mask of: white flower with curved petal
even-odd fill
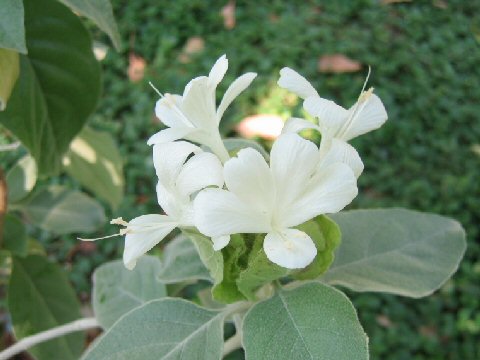
[[[255,77],[257,73],[247,73],[237,78],[229,87],[225,93],[218,107],[216,107],[215,92],[217,86],[223,78],[228,68],[228,61],[225,54],[215,62],[208,76],[200,76],[190,81],[187,85],[182,96],[178,95],[165,94],[157,103],[155,109],[156,116],[169,128],[160,131],[152,136],[148,141],[149,145],[159,144],[176,140],[183,138],[196,143],[208,146],[222,161],[226,161],[229,157],[221,139],[219,131],[219,123],[225,111],[235,98],[248,87]]]
[[[267,233],[264,243],[264,249],[267,256],[272,262],[287,268],[303,268],[313,261],[317,252],[315,245],[310,237],[299,230],[293,228],[321,214],[338,212],[351,202],[357,194],[356,178],[349,167],[341,163],[326,163],[320,161],[318,148],[311,142],[302,138],[296,134],[286,134],[279,137],[273,145],[270,158],[270,167],[259,152],[251,148],[241,149],[237,156],[224,164],[224,177],[228,190],[218,189],[206,189],[201,191],[194,200],[195,225],[204,235],[216,237],[240,233]]]
[[[348,110],[327,99],[321,98],[311,84],[302,76],[290,68],[283,68],[280,72],[279,86],[289,90],[305,100],[303,104],[305,110],[318,120],[318,125],[303,119],[291,118],[285,124],[282,133],[300,132],[305,129],[317,129],[322,135],[322,142],[320,147],[321,157],[328,161],[340,161],[350,166],[357,177],[362,173],[364,166],[356,150],[346,142],[353,138],[379,128],[388,118],[386,111],[379,97],[374,94],[372,89],[362,92],[357,102]]]
[[[192,197],[199,191],[209,186],[222,187],[224,182],[222,165],[218,158],[212,153],[203,152],[199,147],[184,141],[178,141],[153,146],[153,160],[157,175],[159,179],[156,187],[158,203],[164,211],[165,215],[154,214],[142,215],[127,222],[120,218],[112,220],[111,224],[126,226],[120,231],[120,235],[125,235],[125,244],[123,259],[125,266],[129,269],[133,269],[139,257],[145,254],[162,240],[176,227],[194,227]],[[218,246],[226,241],[225,237],[211,239]]]

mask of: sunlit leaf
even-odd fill
[[[14,86],[18,78],[20,69],[19,62],[19,56],[18,52],[12,50],[4,49],[0,48],[0,111],[4,111],[6,107]]]

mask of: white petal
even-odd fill
[[[213,237],[239,233],[266,233],[271,229],[269,219],[265,214],[260,213],[242,201],[235,195],[229,191],[218,189],[204,189],[196,197],[194,201],[194,208],[195,224],[199,231],[208,236]]]
[[[212,237],[213,245],[213,249],[216,251],[218,251],[222,249],[228,245],[230,241],[230,235],[224,235],[226,236]]]
[[[298,133],[303,130],[308,129],[315,129],[319,131],[320,131],[317,125],[316,125],[311,122],[304,119],[298,118],[289,118],[285,123],[283,128],[282,130],[282,134],[291,133]]]
[[[223,168],[219,159],[214,154],[205,152],[193,156],[185,163],[178,176],[176,183],[177,188],[180,194],[187,196],[208,186],[212,186],[223,187]]]
[[[281,87],[286,89],[296,94],[300,97],[304,99],[310,96],[318,96],[318,94],[309,81],[292,69],[287,67],[285,67],[280,70],[280,77],[277,83]]]
[[[348,110],[352,113],[357,106],[357,113],[353,118],[350,125],[346,128],[342,129],[342,133],[338,135],[343,140],[347,141],[353,138],[379,128],[386,122],[388,115],[382,102],[378,96],[374,94],[370,94],[366,99],[367,100],[361,98],[358,103]]]
[[[268,259],[276,264],[289,269],[294,269],[303,268],[310,264],[317,254],[317,250],[311,238],[305,233],[296,229],[284,229],[283,231],[268,233],[265,238],[263,247]]]
[[[182,111],[188,119],[196,128],[201,129],[208,130],[217,128],[215,97],[214,92],[209,86],[209,78],[205,77],[199,77],[190,81],[185,90],[182,102]]]
[[[270,157],[270,166],[276,186],[276,211],[281,219],[283,213],[288,210],[291,203],[302,194],[318,164],[319,158],[319,151],[315,144],[308,140],[306,140],[296,134],[283,134],[273,144]]]
[[[177,194],[173,184],[169,184],[167,181],[163,181],[159,180],[156,186],[157,199],[158,203],[166,214],[172,218],[178,221],[182,218],[183,209],[189,202],[189,197],[181,197]]]
[[[194,128],[188,127],[175,127],[173,128],[169,128],[161,130],[149,138],[147,142],[148,145],[153,145],[171,142],[185,137],[189,134],[196,131]]]
[[[184,141],[178,141],[155,145],[153,148],[153,162],[158,177],[164,182],[174,182],[189,155],[193,153],[198,153],[202,151],[199,147],[188,142]]]
[[[185,127],[190,125],[182,114],[180,108],[181,110],[182,97],[178,95],[165,94],[163,98],[157,101],[155,108],[155,114],[158,119],[164,124],[169,127]]]
[[[216,88],[223,78],[228,68],[228,60],[226,57],[226,55],[222,55],[216,62],[213,66],[210,72],[208,77],[209,79],[209,83],[211,87]]]
[[[125,241],[125,247],[123,255],[123,260],[126,267],[131,270],[135,267],[137,259],[151,249],[157,244],[178,225],[167,216],[150,214],[151,215],[144,215],[131,220],[127,228],[129,232],[126,234]]]
[[[264,158],[258,151],[251,148],[244,148],[238,152],[237,157],[232,158],[225,163],[224,168],[224,175],[227,188],[246,204],[260,212],[271,215],[273,210],[275,195],[275,187],[270,169]]]
[[[229,87],[225,93],[219,106],[217,110],[217,122],[221,122],[220,121],[225,111],[235,98],[239,96],[251,83],[257,75],[256,73],[246,73],[236,79]]]
[[[352,169],[357,179],[363,171],[364,167],[363,163],[357,151],[350,145],[344,141],[335,138],[330,141],[330,148],[322,159],[319,166],[323,168],[337,162],[343,163],[347,165]]]
[[[344,125],[348,117],[348,111],[334,102],[317,96],[306,98],[303,105],[305,110],[311,115],[317,118],[319,122],[319,127],[321,130],[322,135],[329,137],[337,133],[340,128]]]
[[[302,195],[290,206],[282,219],[281,225],[285,227],[290,227],[299,225],[321,214],[334,213],[340,211],[354,199],[358,192],[355,175],[350,167],[341,163],[335,163],[329,166],[320,169],[323,171],[311,178]]]

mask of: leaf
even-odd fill
[[[25,10],[26,37],[29,55],[20,57],[20,76],[10,98],[8,108],[0,114],[0,122],[13,132],[30,151],[36,161],[40,173],[46,175],[57,173],[60,169],[63,154],[68,148],[70,142],[81,129],[88,117],[95,109],[100,93],[100,67],[93,54],[90,36],[78,18],[62,5],[53,0],[24,0]]]
[[[0,48],[0,111],[6,110],[7,103],[16,82],[18,78],[20,69],[19,62],[19,56],[18,52],[6,49]]]
[[[109,36],[114,45],[117,50],[120,50],[121,46],[121,40],[115,20],[111,4],[109,0],[59,0],[64,4],[69,7],[74,11],[88,18],[92,21],[103,31]]]
[[[214,284],[220,283],[223,278],[223,257],[221,252],[213,250],[213,245],[211,239],[197,232],[192,230],[182,229],[182,233],[186,236],[192,241],[196,248],[201,260],[210,273],[210,276],[213,280]]]
[[[85,360],[92,360],[96,359],[109,360],[137,359],[148,360],[173,359],[221,359],[223,347],[223,329],[224,313],[208,310],[182,299],[165,298],[160,300],[154,300],[133,310],[124,316],[89,349],[83,358]]]
[[[121,260],[113,261],[105,264],[96,269],[93,276],[93,288],[92,303],[95,315],[98,321],[104,329],[108,329],[122,316],[131,310],[146,303],[151,300],[161,298],[166,296],[166,290],[165,285],[158,280],[158,275],[161,269],[161,264],[159,260],[152,256],[143,256],[138,261],[134,270],[127,270]]]
[[[23,256],[27,255],[28,249],[28,239],[26,230],[24,225],[20,219],[12,214],[8,213],[4,217],[3,237],[2,241],[3,243],[3,247],[11,252],[16,255]]]
[[[26,155],[19,160],[9,171],[6,176],[8,191],[8,203],[14,203],[23,199],[31,192],[35,185],[37,180],[37,169],[35,161],[30,155]]]
[[[25,40],[24,13],[23,2],[22,0],[2,0],[2,4],[0,7],[0,48],[15,50],[26,55],[27,51]]]
[[[249,300],[256,300],[255,291],[263,285],[288,275],[290,271],[289,270],[271,262],[267,257],[263,249],[263,240],[266,235],[258,235],[251,239],[253,247],[249,255],[248,262],[245,270],[241,271],[236,281],[239,291]]]
[[[74,292],[62,270],[56,265],[47,261],[44,256],[32,255],[25,258],[13,258],[13,270],[10,280],[8,296],[8,303],[16,338],[20,339],[80,318],[80,306]],[[37,359],[43,360],[57,359],[61,353],[62,360],[78,359],[83,349],[83,334],[75,333],[67,336],[63,336],[36,346],[29,350]]]
[[[252,360],[300,360],[304,359],[327,360],[360,360],[368,359],[368,339],[361,326],[354,307],[345,295],[334,288],[318,283],[309,283],[291,290],[281,290],[274,297],[253,306],[245,316],[243,324],[243,343],[247,359]]]
[[[110,134],[94,130],[90,127],[86,126],[70,145],[70,149],[63,161],[64,167],[68,174],[80,182],[86,188],[93,192],[95,195],[108,202],[113,209],[117,208],[120,204],[123,198],[124,188],[124,178],[122,166],[123,160],[119,152],[114,140]]]
[[[342,54],[329,54],[323,56],[319,59],[318,66],[318,70],[323,73],[340,73],[355,72],[359,71],[362,67],[361,63],[357,61],[351,59]]]
[[[106,220],[103,208],[94,200],[81,192],[70,190],[61,186],[55,185],[42,189],[35,194],[24,204],[22,204],[21,210],[29,221],[45,230],[53,232],[57,234],[67,234],[77,232],[81,232],[86,233],[94,231],[104,224]]]
[[[292,274],[295,279],[304,280],[315,279],[326,271],[331,265],[334,259],[334,253],[341,241],[341,234],[340,229],[336,223],[326,216],[322,215],[296,228],[307,233],[313,240],[317,249],[317,255],[312,263],[305,268],[298,271]]]
[[[159,275],[159,280],[167,284],[200,279],[211,280],[209,273],[202,262],[196,249],[190,238],[182,234],[181,234],[169,242],[164,249],[162,270]]]
[[[462,227],[457,221],[441,216],[403,209],[380,209],[376,210],[357,210],[338,213],[331,216],[342,229],[342,244],[339,248],[334,262],[329,271],[322,277],[327,283],[345,286],[356,291],[386,292],[415,298],[427,296],[440,287],[456,271],[466,249],[465,233]]]

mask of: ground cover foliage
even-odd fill
[[[241,118],[257,112],[290,115],[285,112],[296,99],[275,88],[279,68],[286,66],[294,67],[311,80],[322,95],[344,104],[354,103],[364,79],[367,68],[353,74],[318,73],[317,62],[322,55],[340,53],[372,67],[371,84],[384,102],[390,118],[384,128],[353,141],[367,167],[359,181],[360,195],[349,208],[367,208],[399,206],[451,216],[462,223],[468,235],[468,250],[457,274],[437,293],[425,299],[413,300],[389,295],[348,293],[358,310],[361,322],[369,335],[371,359],[476,359],[480,356],[477,339],[480,333],[479,298],[480,259],[479,224],[480,126],[477,110],[480,93],[480,22],[473,17],[480,9],[480,4],[464,1],[421,1],[410,3],[382,4],[377,1],[325,1],[250,3],[238,2],[235,7],[236,26],[226,30],[220,12],[225,1],[112,1],[123,43],[121,52],[110,48],[102,65],[104,73],[104,94],[91,123],[97,129],[110,131],[118,143],[125,163],[125,198],[112,216],[120,215],[130,218],[156,210],[156,199],[153,192],[155,180],[145,140],[160,127],[151,112],[157,95],[146,85],[149,79],[159,88],[180,91],[193,75],[205,73],[214,59],[224,53],[233,59],[226,84],[237,74],[254,70],[260,72],[253,88],[237,100],[234,111],[227,112],[223,121],[224,131],[228,133]],[[99,242],[94,252],[76,252],[77,241],[71,236],[52,240],[46,234],[44,238],[49,254],[66,264],[79,295],[89,294],[91,270],[107,260],[118,257],[123,247],[123,241]],[[133,83],[127,77],[130,52],[141,56],[147,63],[143,80]],[[185,44],[194,36],[204,40],[203,49],[187,56],[190,60],[185,63]],[[108,37],[92,26],[91,30],[98,41],[109,44]],[[301,114],[301,103],[297,102],[297,114]],[[54,181],[72,182],[68,178]]]

